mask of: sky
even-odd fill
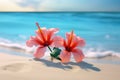
[[[120,11],[120,0],[0,0],[0,9],[1,13],[3,11],[32,11],[30,12],[35,11],[42,11],[40,12],[44,11],[42,12],[47,11]]]

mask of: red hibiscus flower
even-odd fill
[[[47,47],[50,48],[49,46],[55,45],[53,46],[60,46],[56,43],[59,43],[61,41],[58,39],[62,39],[58,37],[60,36],[54,36],[54,34],[59,30],[55,28],[45,29],[47,28],[40,28],[39,24],[37,22],[36,25],[38,28],[38,30],[36,32],[36,36],[31,36],[31,37],[26,43],[27,46],[29,47],[33,47],[34,45],[37,46],[37,50],[35,51],[34,56],[35,58],[39,58],[43,57]]]
[[[84,57],[84,55],[82,51],[81,52],[80,47],[83,47],[85,45],[85,41],[81,38],[77,36],[73,33],[73,31],[70,33],[66,33],[66,40],[63,39],[62,43],[61,44],[64,50],[62,50],[59,57],[60,57],[62,62],[65,63],[69,62],[70,60],[71,54],[72,54],[76,62],[81,62]]]

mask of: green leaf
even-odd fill
[[[52,57],[58,60],[61,60],[59,57],[61,50],[61,49],[54,47],[53,50],[54,51],[50,53],[51,57]]]

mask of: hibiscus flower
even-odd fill
[[[37,49],[34,54],[34,57],[39,59],[39,58],[43,57],[47,47],[52,51],[51,52],[53,51],[50,49],[50,46],[54,46],[52,45],[57,46],[59,45],[56,43],[59,43],[59,38],[60,40],[59,36],[54,36],[55,33],[58,32],[58,29],[54,28],[47,29],[45,28],[40,28],[39,24],[37,22],[36,25],[38,28],[38,30],[36,32],[36,36],[31,36],[31,37],[26,43],[27,46],[30,47],[37,46]]]
[[[73,31],[70,33],[66,33],[66,41],[64,38],[61,44],[63,48],[63,50],[61,52],[59,57],[60,57],[62,62],[65,63],[69,62],[70,60],[71,54],[72,54],[76,62],[81,62],[84,57],[84,55],[80,48],[84,46],[85,45],[85,41],[81,38],[80,37],[75,35]]]

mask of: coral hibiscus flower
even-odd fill
[[[51,50],[49,46],[56,45],[54,46],[59,46],[55,43],[58,43],[60,38],[58,37],[60,36],[54,36],[54,34],[59,30],[55,28],[45,29],[47,28],[40,28],[39,24],[37,22],[36,25],[38,28],[38,30],[36,32],[36,36],[31,36],[31,37],[26,43],[27,46],[29,47],[33,47],[34,45],[37,46],[37,49],[34,54],[34,57],[39,59],[39,58],[43,57],[46,50],[46,46],[47,47]]]
[[[69,62],[70,60],[71,54],[73,54],[73,56],[76,62],[81,62],[84,57],[84,55],[82,51],[81,52],[80,47],[83,47],[85,45],[85,41],[81,38],[77,36],[73,33],[73,31],[70,33],[66,33],[66,38],[68,39],[64,40],[63,38],[63,42],[62,45],[64,50],[62,50],[59,57],[60,57],[62,62],[65,63]]]

